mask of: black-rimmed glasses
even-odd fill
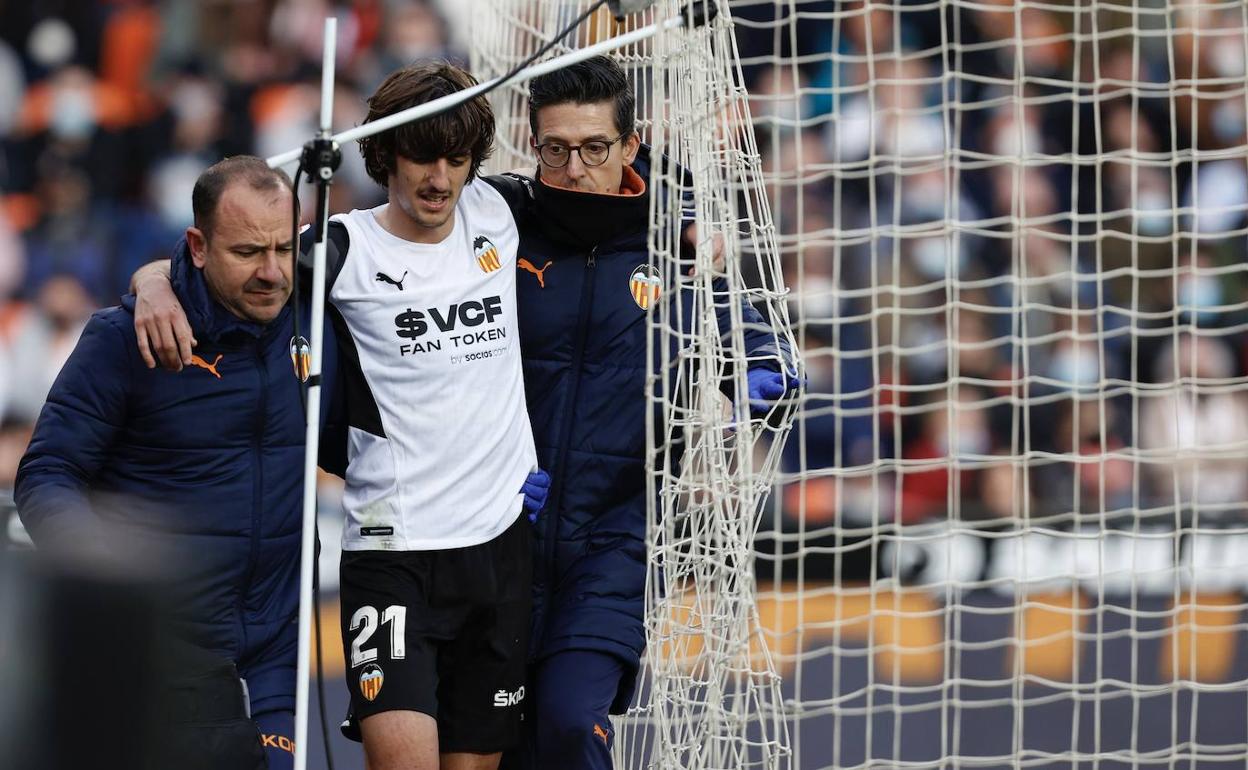
[[[583,164],[588,167],[594,167],[602,165],[608,158],[612,146],[630,133],[625,132],[610,140],[591,140],[578,145],[569,145],[558,142],[547,142],[535,146],[543,163],[552,168],[561,168],[567,165],[574,151],[578,154]]]

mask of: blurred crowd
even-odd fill
[[[801,426],[787,447],[786,470],[836,469],[785,491],[786,528],[811,530],[838,522],[842,531],[956,519],[1130,525],[1140,516],[1168,522],[1243,523],[1248,517],[1248,236],[1248,149],[1245,145],[1247,27],[1241,4],[1186,0],[1118,14],[1102,4],[993,1],[973,5],[815,0],[786,5],[744,2],[734,7],[739,46],[784,261],[813,388]]]
[[[441,8],[424,0],[53,0],[37,3],[0,0],[0,289],[0,490],[10,486],[45,395],[90,314],[98,307],[116,304],[136,267],[167,255],[191,219],[191,189],[200,172],[224,156],[247,152],[267,156],[298,147],[313,135],[319,102],[323,18],[332,13],[340,19],[334,126],[356,126],[366,114],[365,98],[393,68],[423,57],[463,60]],[[352,145],[347,150],[332,193],[333,211],[375,205],[383,198]]]
[[[1245,19],[1237,3],[1185,2],[1132,16],[1097,7],[990,0],[979,4],[805,0],[786,4],[736,0],[737,41],[812,391],[788,451],[786,470],[837,469],[785,495],[790,526],[1045,516],[1199,508],[1204,517],[1242,518],[1248,497],[1247,272],[1248,153],[1245,149]],[[335,126],[356,125],[365,113],[364,97],[396,66],[431,55],[466,62],[469,3],[432,0],[0,0],[0,489],[9,485],[46,391],[93,309],[116,302],[135,267],[166,255],[190,219],[190,190],[199,172],[222,156],[244,152],[265,156],[296,147],[312,134],[318,103],[322,19],[331,11],[341,20]],[[348,148],[330,206],[338,212],[380,201],[353,148]]]

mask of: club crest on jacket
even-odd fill
[[[636,267],[630,275],[629,288],[634,301],[641,309],[646,310],[656,302],[661,294],[662,280],[658,270],[655,266],[643,264]]]
[[[290,353],[295,375],[302,382],[307,382],[310,372],[310,345],[307,339],[302,336],[292,336],[289,346]]]

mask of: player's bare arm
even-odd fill
[[[173,290],[170,278],[170,260],[160,260],[145,265],[137,270],[131,278],[130,289],[136,296],[134,320],[140,354],[148,368],[155,368],[158,360],[162,367],[172,371],[179,371],[191,362],[192,349],[197,343],[184,311]]]

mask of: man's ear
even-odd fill
[[[639,133],[634,131],[627,137],[621,140],[625,165],[631,165],[637,156],[641,144]]]
[[[201,269],[204,267],[206,260],[207,242],[207,238],[203,231],[193,226],[187,228],[186,233],[186,237],[194,266]]]

